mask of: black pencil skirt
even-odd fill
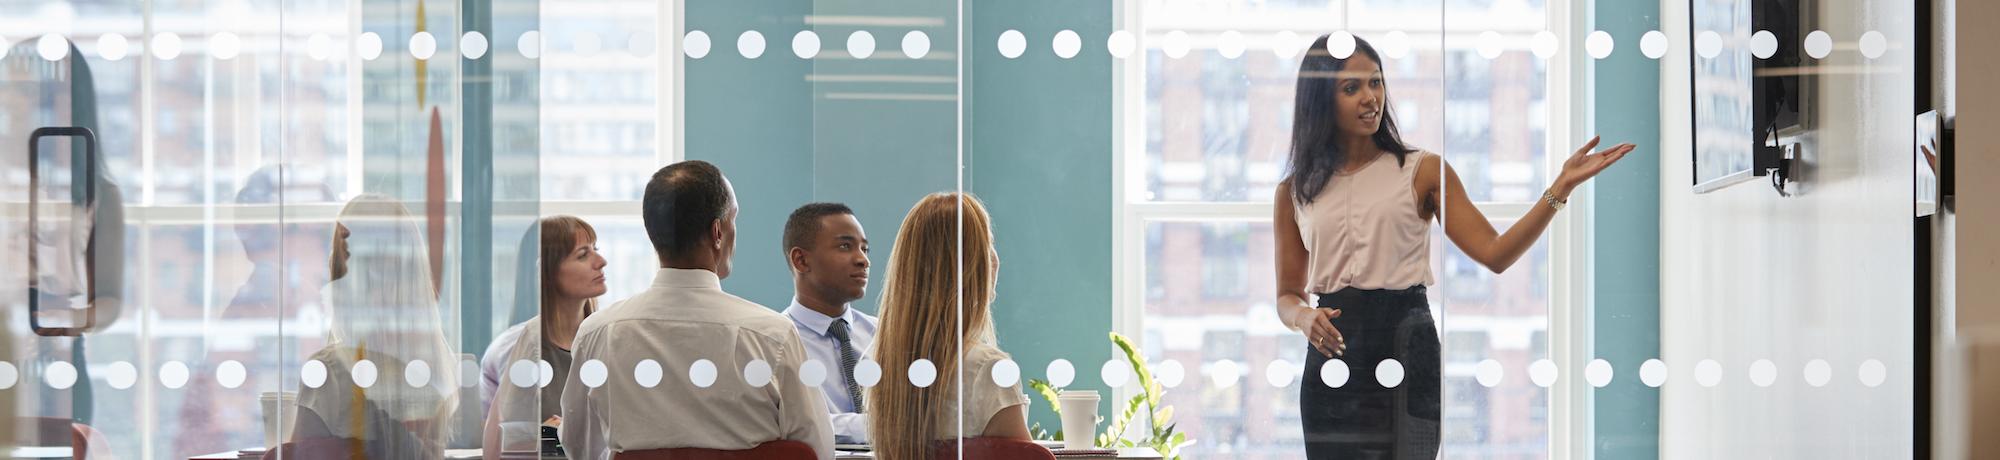
[[[1436,459],[1440,448],[1441,365],[1439,336],[1422,286],[1396,290],[1365,290],[1349,288],[1318,297],[1318,307],[1341,309],[1341,316],[1331,320],[1348,345],[1344,355],[1328,358],[1308,344],[1300,402],[1304,437],[1308,459]],[[1378,366],[1392,358],[1404,369],[1402,381],[1386,387],[1377,379]],[[1322,378],[1322,365],[1347,366],[1349,379],[1332,388]]]

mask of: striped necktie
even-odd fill
[[[829,333],[838,341],[838,350],[841,362],[841,375],[855,413],[864,413],[865,409],[859,387],[853,374],[859,358],[850,340],[850,334],[846,322],[843,318],[834,320],[829,329]]]

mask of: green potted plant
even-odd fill
[[[1173,422],[1174,407],[1161,404],[1165,389],[1153,378],[1147,359],[1126,336],[1113,332],[1108,335],[1125,356],[1143,391],[1130,399],[1111,421],[1108,429],[1100,430],[1093,444],[1099,448],[1150,447],[1159,452],[1166,458],[1178,460],[1178,449],[1193,442],[1176,430],[1177,424]],[[1050,408],[1060,417],[1061,407],[1058,397],[1062,389],[1040,379],[1030,379],[1029,386],[1044,398]],[[1140,440],[1122,438],[1142,408],[1151,422],[1149,433]],[[1051,434],[1037,423],[1031,429],[1031,434],[1038,440],[1063,440],[1063,433],[1059,430]],[[1098,423],[1104,423],[1103,417],[1099,417]]]

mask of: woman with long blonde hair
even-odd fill
[[[970,437],[994,437],[1027,440],[1026,405],[1028,401],[1018,382],[1003,388],[984,378],[995,364],[1010,358],[996,346],[990,311],[999,266],[987,213],[979,199],[964,193],[935,193],[924,198],[906,215],[893,248],[882,297],[880,325],[872,354],[883,369],[882,383],[869,389],[865,404],[870,415],[870,432],[878,459],[905,460],[929,458],[933,442]],[[935,381],[924,387],[911,382],[908,369],[919,360],[928,360],[937,371]]]

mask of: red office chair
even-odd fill
[[[368,456],[355,456],[357,447],[365,451],[365,442],[359,439],[324,437],[285,442],[262,458],[273,460],[350,460],[357,458],[371,458]]]
[[[951,441],[940,441],[933,444],[932,459],[956,459],[960,448],[964,448],[964,458],[969,459],[1046,460],[1055,460],[1054,453],[1032,441],[1003,438],[983,437],[974,437]]]
[[[613,455],[613,460],[817,460],[817,454],[810,445],[803,442],[787,440],[780,440],[763,443],[749,450],[725,450],[690,448],[674,448],[619,452]]]

